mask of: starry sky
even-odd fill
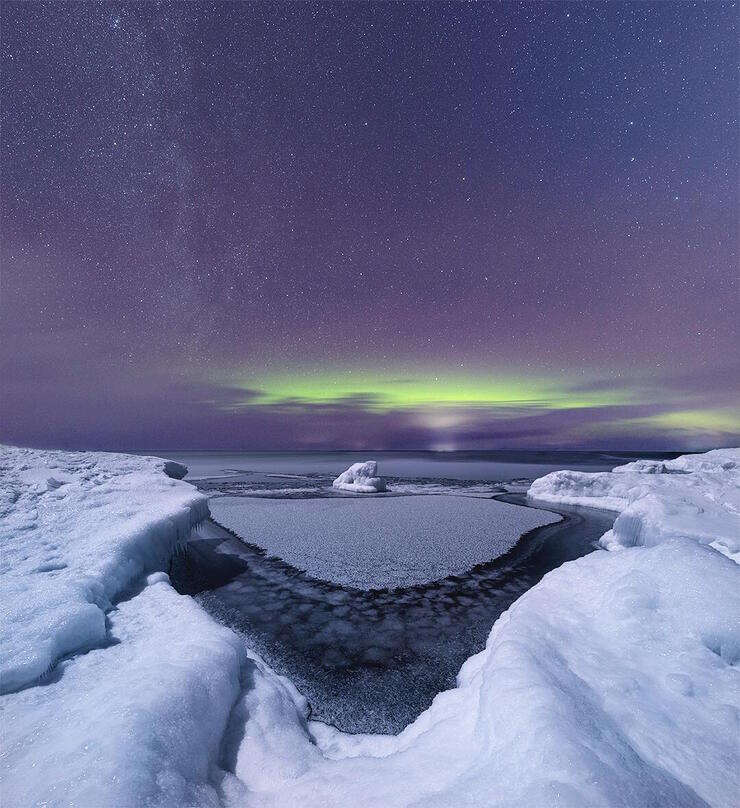
[[[474,3],[5,3],[0,10],[2,62],[1,106],[0,441],[79,448],[286,449],[703,448],[740,441],[738,338],[738,7],[724,2]]]

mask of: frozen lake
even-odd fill
[[[527,457],[441,457],[425,454],[337,453],[278,455],[181,453],[167,456],[189,466],[191,479],[211,495],[212,513],[225,527],[210,521],[173,565],[171,576],[180,592],[194,595],[213,616],[236,631],[278,672],[288,676],[309,700],[314,717],[350,732],[398,732],[424,710],[438,692],[452,686],[462,662],[482,648],[496,618],[547,572],[594,549],[594,543],[611,525],[611,518],[602,512],[558,507],[557,513],[524,507],[524,495],[504,492],[525,490],[530,480],[555,468],[606,469],[630,460],[631,456],[584,453],[524,453]],[[344,495],[331,488],[331,479],[354,461],[376,458],[392,490],[390,494]]]

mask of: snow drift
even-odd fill
[[[361,493],[375,493],[387,491],[385,480],[377,475],[377,461],[366,461],[360,463],[356,463],[351,466],[333,481],[333,486],[339,489]]]
[[[671,537],[682,537],[710,545],[736,561],[740,560],[740,449],[724,449],[697,455],[686,455],[671,461],[655,461],[641,460],[618,467],[608,473],[586,473],[571,471],[558,471],[536,480],[529,489],[528,498],[533,501],[581,505],[616,511],[619,515],[612,530],[602,538],[602,546],[613,549],[642,545],[653,545]]]

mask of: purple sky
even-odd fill
[[[735,3],[315,4],[6,3],[2,4],[2,272],[0,291],[0,441],[81,448],[701,448],[738,442],[738,10]]]

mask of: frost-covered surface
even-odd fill
[[[28,685],[53,666],[60,657],[106,642],[105,614],[114,599],[146,572],[164,567],[175,548],[188,536],[191,526],[208,514],[206,500],[193,487],[166,474],[184,475],[184,467],[158,458],[102,453],[72,453],[0,447],[0,586],[2,593],[0,612],[0,680],[2,693]]]
[[[610,549],[658,543],[668,537],[684,537],[708,544],[736,560],[740,560],[740,449],[723,449],[697,455],[686,455],[671,461],[653,461],[641,460],[618,467],[611,472],[593,473],[558,471],[536,480],[530,488],[528,496],[533,501],[584,505],[620,512],[612,530],[603,537],[602,544]]]
[[[366,461],[353,464],[333,481],[333,486],[338,489],[350,491],[357,493],[376,493],[386,491],[386,484],[384,479],[377,474],[377,461]]]
[[[290,500],[275,500],[240,497],[217,497],[209,504],[214,519],[244,539],[317,578],[363,589],[377,589],[416,585],[463,573],[476,565],[498,557],[514,546],[522,534],[536,527],[558,521],[560,517],[550,512],[471,497],[435,495],[379,498],[341,498]]]
[[[209,514],[204,497],[188,484],[169,477],[183,477],[185,467],[158,458],[102,453],[69,453],[0,448],[0,512],[3,686],[6,692],[0,698],[1,719],[0,790],[3,807],[156,808],[221,806],[225,795],[244,795],[244,788],[229,771],[236,747],[244,735],[243,721],[232,725],[232,710],[245,689],[252,692],[265,677],[289,704],[292,721],[302,722],[306,706],[290,684],[265,668],[232,632],[215,624],[191,598],[176,594],[163,570],[194,524]]]

